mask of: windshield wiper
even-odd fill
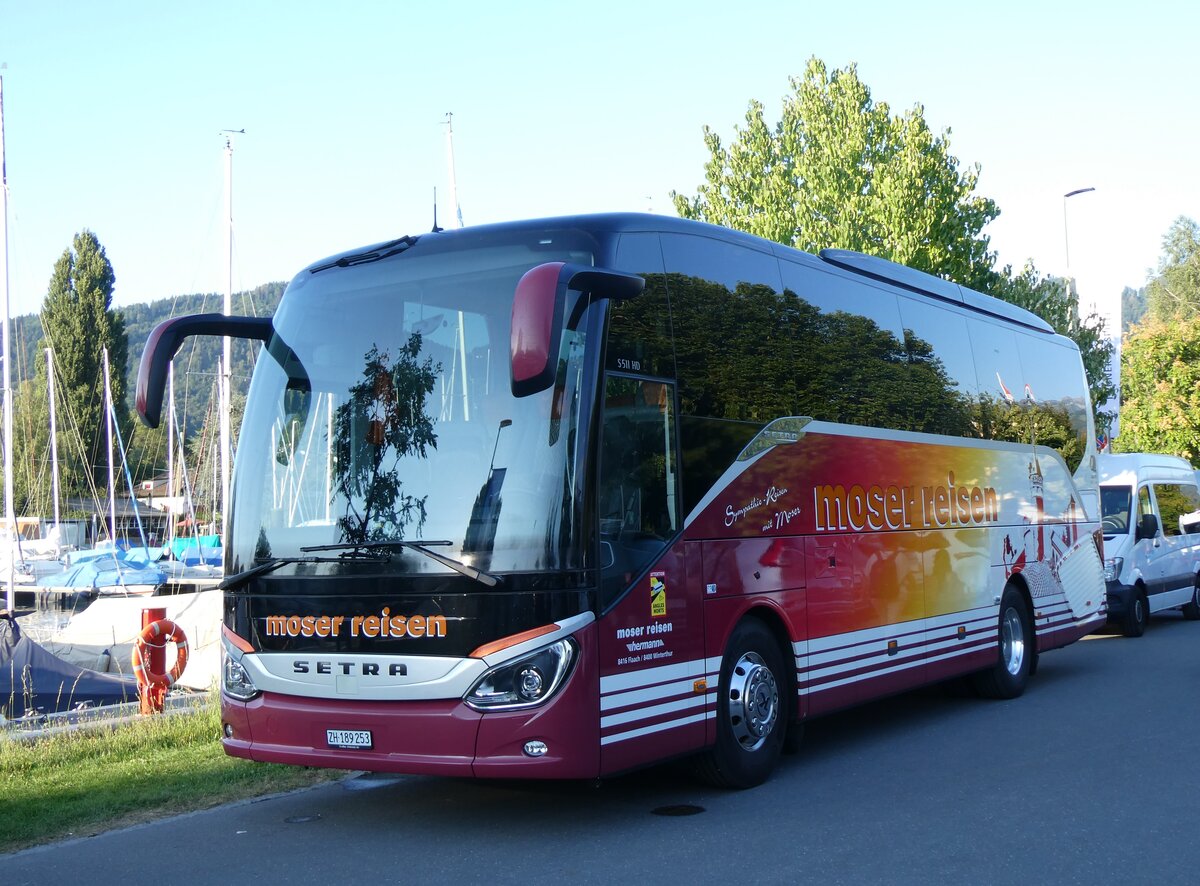
[[[283,565],[290,563],[305,562],[312,558],[291,558],[282,557],[270,559],[256,566],[227,577],[216,586],[219,591],[236,590],[246,585],[251,579],[274,570]]]
[[[246,585],[252,579],[272,571],[284,565],[302,563],[343,562],[351,554],[335,558],[309,557],[281,557],[269,559],[262,563],[228,577],[217,586],[217,590],[228,591],[236,590]],[[302,548],[301,551],[318,550],[323,548]],[[340,546],[329,546],[330,549]],[[371,555],[377,559],[377,555]]]
[[[432,550],[428,546],[450,546],[453,542],[446,540],[391,540],[356,544],[350,543],[308,546],[300,548],[302,552],[341,550],[351,552],[386,550],[393,548],[405,548],[414,550],[443,565],[488,587],[494,587],[501,581],[499,576],[486,572]]]
[[[312,268],[310,273],[315,274],[334,267],[344,268],[376,261],[395,255],[414,245],[417,241],[417,237],[407,236],[382,244],[371,251],[344,256],[332,262]]]

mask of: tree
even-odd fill
[[[1149,318],[1133,330],[1123,343],[1121,384],[1122,396],[1120,433],[1114,446],[1123,452],[1160,452],[1182,456],[1194,464],[1200,463],[1200,314],[1185,320],[1165,321]]]
[[[1181,216],[1172,225],[1163,238],[1163,255],[1160,259],[1157,276],[1147,285],[1147,314],[1156,320],[1163,321],[1174,319],[1185,320],[1200,315],[1200,228],[1194,220]]]
[[[746,115],[746,126],[726,149],[716,132],[705,126],[704,138],[711,155],[705,166],[705,182],[692,199],[671,192],[678,215],[735,228],[811,252],[830,247],[851,249],[883,257],[981,289],[991,281],[993,257],[982,228],[999,214],[994,201],[974,194],[980,167],[960,171],[958,159],[949,153],[949,129],[936,137],[927,126],[920,104],[899,116],[892,116],[886,103],[875,103],[853,64],[830,73],[823,62],[812,57],[802,78],[791,78],[792,93],[784,98],[781,120],[772,128],[765,122],[763,104],[752,100]]]
[[[124,369],[127,358],[127,339],[122,316],[111,308],[115,275],[104,249],[92,232],[85,229],[74,237],[72,247],[67,248],[55,264],[41,314],[45,339],[42,346],[53,349],[57,393],[63,406],[58,417],[78,429],[87,463],[83,465],[67,462],[59,463],[63,494],[78,494],[107,485],[107,471],[103,349],[108,349],[114,412],[126,422]],[[44,389],[45,363],[39,363],[37,373]]]
[[[1179,455],[1195,463],[1200,459],[1200,229],[1194,221],[1180,216],[1163,237],[1163,252],[1156,277],[1147,285],[1147,311],[1141,322],[1132,328],[1123,341],[1121,382],[1122,396],[1120,435],[1114,445],[1124,452],[1161,452]]]
[[[1123,289],[1121,296],[1121,332],[1123,336],[1129,332],[1131,327],[1140,323],[1147,310],[1147,295],[1145,287],[1138,289],[1134,289],[1128,286]]]

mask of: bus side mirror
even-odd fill
[[[1153,514],[1143,514],[1139,521],[1136,533],[1136,540],[1150,539],[1156,537],[1158,533],[1158,522],[1157,517]]]
[[[226,336],[245,339],[268,341],[273,332],[270,318],[230,316],[212,313],[179,317],[160,322],[148,336],[139,367],[135,401],[137,413],[145,425],[152,428],[157,427],[161,419],[162,403],[171,361],[187,337],[198,335]]]
[[[644,279],[633,274],[565,262],[551,262],[536,266],[525,273],[517,284],[514,295],[510,344],[511,383],[513,395],[517,397],[528,396],[549,388],[554,382],[568,289],[587,293],[593,298],[628,299],[640,294],[645,285]]]

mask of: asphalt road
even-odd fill
[[[1007,702],[986,701],[940,686],[812,722],[800,755],[786,758],[767,785],[745,792],[714,791],[670,766],[638,773],[600,785],[476,782],[417,777],[361,777],[0,857],[4,886],[138,882],[291,884],[460,883],[780,883],[1190,883],[1200,880],[1200,767],[1196,763],[1200,724],[1200,625],[1171,614],[1155,618],[1143,639],[1099,635],[1043,656],[1039,672],[1023,698]]]

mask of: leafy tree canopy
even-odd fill
[[[855,65],[829,72],[822,60],[811,58],[802,77],[790,80],[792,92],[784,98],[781,119],[772,127],[765,121],[763,104],[751,101],[744,126],[727,148],[713,130],[705,126],[704,138],[711,155],[705,166],[705,181],[692,198],[671,192],[678,215],[741,230],[812,252],[828,247],[847,248],[883,257],[978,288],[990,281],[993,258],[982,229],[1000,213],[992,200],[974,194],[980,168],[959,169],[959,160],[949,153],[949,129],[937,136],[928,128],[920,104],[895,117],[886,103],[875,103],[867,86],[858,79]]]
[[[1180,216],[1163,237],[1163,254],[1160,259],[1157,276],[1147,285],[1147,313],[1156,320],[1189,319],[1200,315],[1200,228],[1194,220]]]
[[[1182,456],[1194,464],[1200,463],[1200,315],[1184,320],[1164,321],[1150,318],[1135,328],[1123,342],[1121,383],[1122,397],[1120,432],[1113,447],[1124,452],[1160,452]]]

